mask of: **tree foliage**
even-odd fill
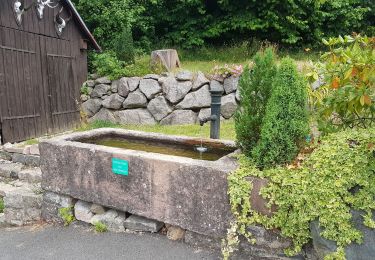
[[[297,155],[305,139],[309,132],[309,120],[307,112],[307,101],[306,84],[304,79],[298,72],[295,64],[293,60],[289,58],[283,58],[273,81],[272,91],[266,107],[265,114],[261,128],[260,139],[252,153],[253,158],[261,168],[291,162]]]
[[[238,110],[235,116],[236,135],[238,144],[241,146],[245,154],[250,155],[259,140],[260,134],[260,129],[265,115],[266,105],[271,93],[272,84],[276,71],[276,67],[275,54],[273,48],[268,48],[263,52],[259,52],[254,56],[252,68],[245,68],[245,72],[241,76],[239,84],[241,100],[240,108]]]
[[[176,45],[185,48],[191,48],[204,45],[208,43],[218,43],[247,40],[254,38],[280,43],[287,45],[315,44],[319,43],[321,38],[333,36],[339,34],[349,34],[354,31],[370,34],[375,32],[374,20],[375,1],[359,0],[268,0],[259,1],[227,0],[212,1],[190,0],[179,1],[171,0],[154,0],[150,1],[138,0],[73,0],[77,8],[100,43],[105,48],[113,48],[113,41],[124,28],[131,28],[137,49],[148,50],[152,47],[162,47],[159,45]]]

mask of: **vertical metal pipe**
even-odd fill
[[[223,89],[221,88],[210,89],[211,95],[211,120],[210,124],[211,124],[210,134],[210,138],[215,139],[220,139],[220,128],[221,104],[221,100],[223,93]]]

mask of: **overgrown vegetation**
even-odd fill
[[[266,105],[271,94],[272,84],[276,71],[276,62],[274,50],[272,48],[268,48],[263,52],[258,52],[253,59],[253,67],[246,67],[240,79],[239,84],[241,100],[240,108],[238,110],[235,116],[237,141],[243,150],[244,153],[250,156],[252,151],[258,142],[260,137],[260,127],[263,123],[263,119],[265,115]]]
[[[229,241],[224,248],[224,255],[229,256],[229,252],[234,251],[238,243],[237,233],[244,235],[254,242],[246,229],[249,225],[260,224],[270,229],[275,228],[280,229],[282,235],[292,239],[293,243],[292,247],[286,250],[286,254],[294,255],[300,252],[303,245],[311,239],[309,228],[309,223],[314,220],[319,220],[319,225],[323,228],[322,237],[338,242],[338,251],[333,255],[327,256],[327,259],[344,259],[344,247],[353,242],[358,243],[362,242],[363,234],[353,226],[351,209],[364,211],[364,225],[371,228],[375,228],[375,223],[372,217],[372,212],[375,208],[375,161],[374,157],[375,141],[375,129],[352,129],[328,135],[322,139],[320,143],[311,154],[305,154],[305,158],[300,166],[277,167],[260,171],[250,159],[243,156],[241,158],[241,168],[230,175],[229,180],[229,193],[232,210],[236,218],[232,231],[228,236]],[[262,189],[261,193],[263,197],[269,200],[268,206],[277,205],[277,211],[270,218],[252,210],[249,198],[252,185],[246,180],[246,176],[252,176],[267,178],[270,182],[268,186]]]
[[[0,197],[0,213],[3,213],[4,211],[5,205],[4,207],[4,202],[2,197]]]
[[[311,81],[319,80],[319,76],[324,83],[322,86],[310,94],[316,98],[316,105],[319,115],[319,124],[322,131],[329,132],[336,131],[341,129],[359,127],[364,128],[368,128],[375,125],[375,37],[370,38],[357,35],[334,38],[323,41],[329,49],[322,57],[320,62],[316,64],[316,70],[308,74]]]
[[[103,223],[99,221],[98,221],[94,223],[94,227],[95,231],[99,233],[103,233],[108,231],[108,227]]]
[[[259,140],[252,152],[252,156],[258,165],[262,168],[291,162],[297,155],[303,144],[306,137],[309,133],[308,124],[309,121],[306,109],[307,103],[306,83],[303,78],[299,73],[293,60],[289,58],[284,58],[281,62],[272,84],[271,95],[266,105],[264,118],[262,122],[254,122],[260,123],[258,127],[261,127]]]
[[[60,208],[58,211],[59,215],[62,219],[64,221],[64,225],[67,226],[68,226],[73,222],[76,220],[73,213],[73,207],[67,207],[65,208]]]

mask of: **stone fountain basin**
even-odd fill
[[[121,136],[127,139],[142,139],[151,142],[166,142],[175,144],[192,146],[200,144],[201,139],[179,136],[170,136],[159,134],[106,128],[65,135],[44,141],[40,144],[41,166],[43,177],[42,186],[45,190],[74,197],[86,201],[179,226],[185,229],[205,235],[217,237],[222,237],[225,233],[231,218],[230,207],[227,192],[227,175],[237,168],[237,163],[233,152],[215,161],[207,161],[176,156],[111,147],[81,142],[82,140],[95,139],[110,135]],[[129,162],[129,176],[119,175],[112,173],[112,158],[122,159]],[[218,148],[228,147],[233,151],[237,148],[233,141],[209,140],[203,140],[203,146]]]

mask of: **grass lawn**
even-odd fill
[[[200,137],[209,138],[210,134],[210,127],[209,123],[203,126],[202,128],[198,125],[174,125],[170,126],[160,125],[153,125],[149,126],[143,125],[123,125],[115,124],[108,122],[101,121],[97,121],[92,123],[84,125],[77,129],[77,131],[83,131],[101,128],[107,127],[116,128],[121,128],[131,130],[135,130],[139,131],[150,132],[161,133],[169,135],[182,135],[194,137]],[[229,120],[221,123],[221,139],[230,140],[235,140],[235,129],[233,120]]]

